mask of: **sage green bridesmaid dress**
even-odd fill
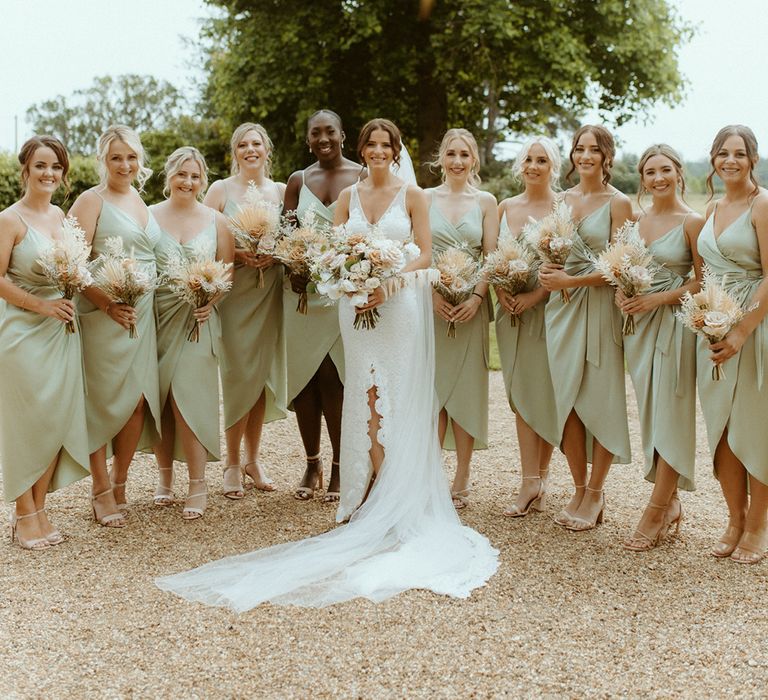
[[[263,271],[264,287],[259,287],[259,271],[253,268],[236,264],[232,288],[219,305],[222,339],[220,369],[223,397],[225,429],[229,429],[252,409],[263,392],[267,393],[264,423],[286,418],[286,374],[285,343],[282,325],[282,266],[277,264]],[[238,203],[228,197],[223,210],[224,215],[233,216],[238,212]]]
[[[593,436],[614,456],[614,463],[629,463],[630,454],[625,385],[621,314],[614,302],[614,288],[607,286],[570,288],[570,303],[563,303],[559,293],[552,293],[545,309],[547,348],[557,407],[558,445],[562,440],[562,434],[567,417],[573,409],[585,426],[587,458],[591,464]],[[611,222],[610,200],[580,221],[577,228],[578,236],[564,267],[569,275],[584,275],[594,271],[593,256],[604,250],[610,239]]]
[[[12,502],[29,489],[43,474],[55,457],[61,453],[48,490],[57,490],[89,475],[89,454],[86,421],[80,331],[70,335],[61,321],[7,303],[0,325],[0,460],[2,464],[5,501]],[[48,300],[61,298],[60,292],[49,283],[36,261],[42,252],[53,244],[49,238],[25,222],[27,229],[24,238],[13,248],[6,275],[9,280],[32,295]]]
[[[130,338],[129,332],[82,295],[78,298],[78,311],[81,325],[86,386],[86,413],[88,421],[89,451],[94,452],[106,444],[108,457],[112,454],[112,440],[127,423],[143,395],[146,401],[143,427],[137,449],[144,450],[153,447],[160,433],[160,411],[156,331],[154,309],[154,293],[147,293],[136,304],[137,319],[136,324],[137,338]],[[150,212],[146,227],[142,228],[133,218],[121,209],[102,198],[102,205],[92,243],[92,256],[104,253],[106,239],[110,237],[122,238],[124,251],[135,258],[143,269],[154,278],[156,274],[155,247],[160,237],[160,230]]]
[[[434,314],[435,349],[435,382],[440,410],[445,409],[449,417],[459,425],[474,438],[474,449],[486,449],[488,444],[488,406],[489,392],[488,383],[490,303],[485,299],[470,322],[455,324],[455,338],[448,338],[448,322]],[[474,258],[479,260],[482,254],[483,214],[479,204],[475,205],[455,224],[448,220],[433,199],[429,211],[433,258],[440,252],[452,247],[465,245]],[[443,447],[455,451],[455,439],[452,427],[449,420]]]
[[[199,342],[189,341],[187,337],[194,324],[193,310],[191,306],[174,295],[166,285],[161,284],[156,291],[157,327],[161,405],[165,406],[171,392],[186,423],[208,452],[208,461],[220,461],[220,455],[218,358],[221,344],[221,324],[218,310],[214,307],[208,320],[200,326]],[[196,246],[208,239],[212,250],[216,251],[217,237],[214,211],[210,223],[192,240],[181,244],[163,230],[156,248],[158,271],[162,276],[170,261],[174,256],[191,257],[196,253]],[[177,430],[173,459],[186,462]]]
[[[765,426],[768,413],[768,347],[768,321],[764,319],[747,338],[739,352],[722,365],[726,376],[716,382],[711,375],[712,367],[708,345],[703,339],[699,339],[697,347],[698,358],[697,377],[701,405],[706,424],[710,451],[713,456],[726,427],[728,445],[750,474],[764,484],[768,484],[768,431]],[[758,240],[751,220],[752,206],[715,238],[714,231],[715,210],[707,220],[698,239],[698,250],[704,262],[720,277],[724,288],[746,307],[763,279]]]
[[[314,294],[307,294],[307,315],[296,312],[299,297],[291,288],[287,272],[283,280],[283,324],[287,353],[287,397],[290,409],[294,399],[306,386],[315,374],[325,357],[329,355],[336,368],[340,379],[344,382],[344,358],[337,305],[327,303],[327,298]],[[321,224],[332,225],[335,202],[326,207],[302,181],[296,213],[301,223],[312,209]]]
[[[545,313],[546,300],[517,316],[517,325],[512,327],[509,315],[497,301],[496,305],[495,327],[503,378],[510,407],[517,414],[542,438],[551,444],[558,445],[560,441],[557,418],[557,410],[547,352]],[[501,222],[501,235],[511,235],[505,214]],[[536,273],[533,273],[526,289],[527,292],[537,286]]]
[[[656,470],[654,452],[666,461],[679,474],[678,487],[690,491],[695,490],[694,475],[695,449],[696,346],[695,335],[686,330],[674,315],[680,306],[664,305],[649,312],[635,315],[635,335],[624,335],[624,351],[637,398],[645,460],[645,479],[654,482]],[[648,247],[659,267],[655,269],[650,294],[678,288],[684,284],[692,268],[692,255],[685,235],[683,222],[651,243]]]

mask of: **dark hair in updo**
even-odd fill
[[[374,118],[365,124],[362,129],[358,140],[357,153],[362,163],[363,161],[363,150],[370,138],[373,132],[377,130],[383,130],[389,134],[393,153],[393,160],[395,164],[399,164],[402,147],[401,135],[397,126],[390,120],[383,118]]]
[[[343,125],[340,116],[335,112],[329,109],[320,109],[311,115],[307,120],[307,131],[309,131],[311,122],[316,118],[324,115],[328,116],[337,122],[340,130],[343,130]]]
[[[29,176],[30,164],[35,152],[39,148],[47,147],[54,151],[55,155],[63,170],[62,180],[67,194],[70,192],[70,186],[67,177],[70,167],[70,163],[68,153],[64,145],[58,138],[48,135],[35,135],[28,139],[22,146],[18,155],[18,160],[21,166],[21,177],[22,191],[26,190],[26,187]]]

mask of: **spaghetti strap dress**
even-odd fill
[[[89,454],[86,423],[81,345],[81,332],[67,333],[64,322],[27,310],[8,303],[0,323],[0,459],[2,465],[5,502],[12,502],[28,490],[44,473],[56,455],[60,455],[49,488],[51,492],[89,475]],[[25,236],[12,250],[6,275],[9,280],[33,296],[48,300],[61,298],[61,294],[46,278],[37,260],[41,253],[52,244],[51,239],[22,220],[28,228]]]
[[[500,360],[507,398],[511,409],[522,418],[535,433],[551,444],[558,445],[560,441],[555,397],[548,357],[545,318],[546,300],[518,315],[516,325],[512,327],[508,312],[496,302],[495,326]],[[500,236],[512,236],[505,214],[501,221]],[[537,284],[535,271],[531,276],[526,292],[532,290]]]
[[[307,295],[307,314],[297,312],[298,296],[291,288],[289,277],[285,273],[283,281],[283,325],[286,342],[287,362],[287,393],[288,407],[292,408],[293,401],[314,376],[326,356],[330,357],[343,384],[344,378],[344,354],[336,303],[329,304],[327,298],[311,293]],[[299,222],[303,222],[311,210],[320,224],[332,226],[335,201],[328,207],[304,184],[302,172],[302,181],[296,213]]]
[[[564,304],[560,294],[551,294],[545,312],[548,357],[556,397],[559,444],[562,440],[563,429],[570,412],[574,410],[585,427],[587,459],[591,464],[593,437],[614,456],[614,463],[629,463],[630,454],[625,385],[621,314],[614,302],[614,289],[608,285],[596,287],[576,287],[570,289],[570,302]],[[610,241],[611,221],[610,200],[585,217],[578,224],[576,241],[564,266],[566,273],[576,276],[594,272],[594,258]]]
[[[146,293],[136,304],[136,338],[131,338],[128,331],[81,294],[78,300],[78,311],[81,324],[86,387],[86,413],[88,421],[89,445],[91,454],[106,444],[108,457],[112,454],[112,440],[126,424],[143,396],[146,402],[142,432],[136,450],[146,450],[154,445],[160,433],[160,410],[156,330],[154,308],[154,293]],[[156,275],[155,247],[160,237],[159,228],[151,212],[144,228],[120,208],[102,198],[102,205],[92,243],[92,256],[104,253],[107,239],[114,236],[122,239],[124,251],[135,258],[143,270],[154,279]]]
[[[264,287],[259,287],[259,270],[243,265],[235,264],[233,286],[219,305],[222,339],[220,366],[224,412],[224,425],[227,430],[245,416],[255,405],[262,393],[266,391],[265,423],[286,418],[286,369],[285,346],[282,323],[282,266],[277,264],[263,271]],[[238,203],[228,196],[222,213],[233,217],[238,212]]]
[[[655,454],[659,455],[679,474],[678,488],[694,491],[696,366],[696,349],[695,336],[684,328],[675,315],[680,306],[666,304],[648,312],[635,315],[635,334],[624,336],[625,355],[637,398],[645,462],[644,473],[647,480],[654,482],[656,473]],[[679,288],[685,283],[692,268],[692,254],[685,236],[683,222],[652,242],[648,247],[656,262],[650,294]]]
[[[437,434],[437,412],[434,378],[433,316],[428,272],[421,270],[406,274],[407,284],[382,304],[375,329],[353,328],[355,310],[347,297],[338,303],[340,326],[345,342],[347,377],[342,423],[340,513],[349,518],[349,524],[310,538],[219,560],[186,572],[156,579],[157,586],[188,599],[245,611],[267,600],[278,605],[320,607],[361,597],[378,602],[414,587],[464,599],[488,580],[498,567],[498,553],[485,537],[461,523],[452,502],[443,469]],[[405,208],[405,185],[376,225],[382,237],[402,242],[411,238],[411,220]],[[386,451],[374,485],[361,505],[371,473],[368,426],[371,414],[367,391],[377,386],[376,410],[381,417],[378,439]],[[353,185],[347,229],[351,232],[371,232]]]
[[[455,324],[455,337],[449,338],[447,334],[448,322],[435,314],[434,321],[435,343],[435,383],[440,410],[445,409],[449,417],[459,425],[474,438],[474,449],[486,449],[488,444],[489,356],[489,344],[490,302],[484,299],[476,314],[469,322]],[[478,261],[482,254],[483,211],[476,203],[455,225],[445,216],[433,198],[429,211],[433,256],[449,248],[463,246]],[[449,420],[443,447],[452,450],[456,449],[452,425]]]
[[[164,407],[171,393],[185,421],[207,452],[207,461],[219,461],[220,455],[218,360],[221,346],[221,325],[218,310],[214,307],[208,320],[199,327],[199,342],[189,341],[187,337],[194,324],[193,310],[190,305],[176,296],[167,285],[161,284],[156,291],[160,388],[160,399]],[[163,230],[157,248],[158,271],[162,276],[172,258],[197,256],[201,245],[207,242],[213,258],[217,242],[215,217],[212,211],[211,222],[194,238],[182,244]],[[178,461],[186,461],[177,430],[172,457]]]
[[[713,456],[726,428],[728,445],[749,473],[763,484],[768,484],[768,432],[765,419],[768,414],[768,345],[768,323],[765,317],[748,337],[738,353],[722,364],[726,376],[717,381],[712,379],[708,345],[702,338],[697,343],[697,379],[701,405],[706,425],[710,451]],[[751,206],[715,239],[714,230],[715,210],[707,220],[699,236],[698,249],[703,260],[721,280],[723,287],[746,308],[763,279],[759,245],[755,229],[751,219],[752,210]]]

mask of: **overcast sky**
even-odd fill
[[[19,145],[30,133],[24,114],[30,105],[59,94],[70,95],[75,89],[88,87],[95,76],[126,73],[150,74],[170,81],[183,90],[192,90],[199,58],[194,49],[184,44],[184,37],[196,39],[200,19],[210,13],[201,0],[131,0],[125,3],[106,0],[0,0],[0,34],[4,43],[0,59],[0,149],[15,149],[14,124],[17,117]],[[736,122],[748,124],[755,130],[764,153],[768,150],[768,87],[765,44],[768,33],[764,0],[671,0],[683,17],[699,27],[694,40],[680,50],[680,66],[687,79],[687,99],[680,107],[657,106],[648,124],[632,123],[617,131],[622,150],[639,153],[649,144],[663,140],[678,148],[687,159],[704,158],[715,133],[722,125]]]

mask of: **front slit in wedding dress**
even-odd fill
[[[345,356],[345,388],[341,442],[341,497],[336,521],[349,523],[318,536],[219,560],[187,572],[157,579],[157,586],[187,599],[244,611],[266,601],[282,605],[320,607],[360,597],[380,601],[409,589],[425,589],[463,599],[485,583],[498,567],[498,553],[484,536],[461,524],[453,506],[441,463],[441,452],[437,437],[437,400],[434,388],[434,345],[431,292],[426,270],[407,274],[407,285],[380,307],[380,317],[375,329],[353,329],[354,307],[342,301],[339,312]],[[404,241],[411,235],[403,188],[377,225],[378,234]],[[380,417],[378,441],[384,449],[384,459],[368,498],[362,503],[371,478],[368,390],[376,386],[375,408]],[[353,189],[347,231],[371,232]]]

